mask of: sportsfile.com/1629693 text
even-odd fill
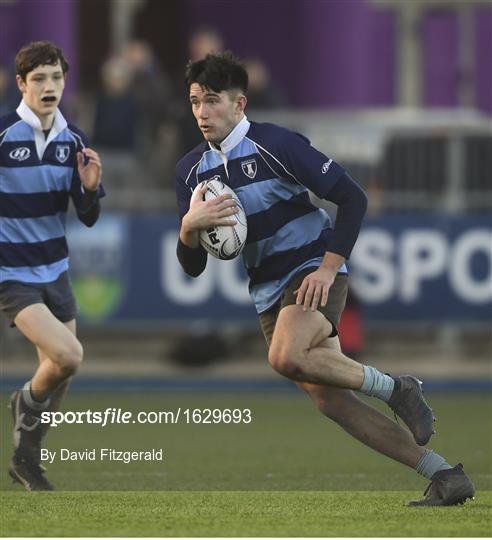
[[[96,424],[102,427],[113,424],[176,424],[180,423],[191,424],[250,424],[253,420],[252,410],[248,408],[221,409],[217,408],[183,408],[179,407],[174,410],[162,411],[129,411],[118,408],[108,408],[102,411],[69,411],[61,412],[45,411],[41,413],[41,423],[56,427],[63,424]]]

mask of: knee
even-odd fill
[[[77,371],[83,359],[83,350],[82,346],[78,340],[74,339],[73,343],[67,344],[59,348],[56,353],[54,360],[58,367],[61,375],[64,379],[74,375]]]
[[[268,360],[273,369],[274,369],[281,374],[293,380],[303,380],[302,355],[294,353],[290,348],[281,348],[271,347],[269,353]]]

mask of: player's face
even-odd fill
[[[18,86],[23,95],[23,99],[27,106],[37,115],[45,129],[50,127],[57,107],[61,99],[65,84],[65,79],[62,68],[59,62],[55,65],[42,65],[38,66],[27,74],[24,82],[18,74],[17,79]]]
[[[244,95],[234,92],[223,91],[219,93],[207,88],[203,87],[196,83],[193,83],[190,88],[190,93],[189,97],[191,104],[193,113],[197,121],[200,130],[207,141],[219,144],[226,138],[243,117],[244,108],[246,104],[246,99]]]

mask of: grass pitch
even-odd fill
[[[2,492],[1,499],[4,510],[2,534],[12,536],[98,536],[219,537],[224,536],[251,537],[360,536],[381,537],[386,536],[430,537],[490,536],[491,493],[480,493],[476,501],[464,506],[444,508],[406,508],[404,503],[416,493],[407,491],[341,492],[312,491],[286,492],[174,492],[73,492],[41,494],[17,493],[15,497]]]
[[[437,394],[428,397],[438,415],[437,432],[430,446],[453,463],[463,461],[478,490],[476,500],[459,507],[443,508],[406,508],[407,501],[421,496],[427,482],[412,471],[362,446],[314,410],[309,400],[300,393],[252,394],[160,393],[73,393],[66,402],[65,411],[99,410],[114,406],[133,411],[166,411],[181,408],[251,408],[254,420],[249,424],[217,424],[113,425],[105,427],[85,424],[67,425],[52,429],[45,445],[52,451],[67,448],[74,450],[113,448],[121,450],[164,449],[164,462],[141,462],[133,463],[90,461],[56,462],[48,466],[48,477],[60,491],[49,493],[28,493],[10,483],[5,472],[11,452],[10,421],[6,409],[2,408],[2,428],[0,492],[2,518],[0,528],[2,536],[444,536],[488,536],[492,534],[491,399],[489,395]]]

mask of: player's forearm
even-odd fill
[[[100,214],[100,206],[99,199],[97,191],[85,191],[82,197],[81,203],[77,209],[77,213],[79,220],[87,226],[90,227],[94,225],[98,219]]]
[[[185,215],[182,221],[179,236],[177,247],[177,257],[185,273],[193,277],[196,277],[202,273],[206,266],[207,256],[205,251],[200,244],[199,239],[199,232],[190,226]]]
[[[185,216],[182,221],[180,230],[179,237],[182,243],[186,246],[190,248],[196,248],[200,245],[199,240],[199,231],[193,229],[188,223],[186,216]]]
[[[182,217],[176,253],[178,259],[185,273],[192,277],[196,277],[204,271],[207,263],[207,253],[200,243],[199,236],[200,232],[196,225],[190,217],[190,210]]]
[[[179,237],[176,251],[177,257],[185,273],[193,277],[196,277],[204,271],[207,261],[207,254],[200,244],[194,248],[187,245],[182,242],[181,238]]]

